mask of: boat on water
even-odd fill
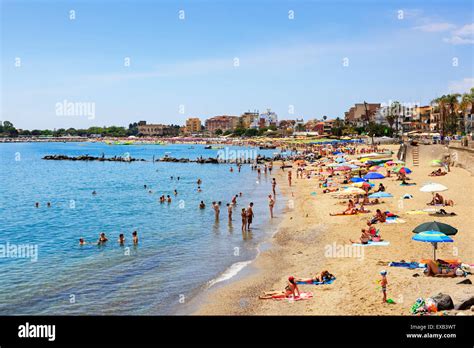
[[[276,149],[276,146],[272,145],[262,145],[264,146],[259,146],[259,149],[263,149],[261,150],[268,149]]]
[[[205,145],[204,149],[212,149],[212,146],[210,145],[206,146]]]

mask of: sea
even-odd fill
[[[229,146],[224,149],[205,149],[203,145],[176,144],[160,145],[108,145],[102,142],[56,143],[0,143],[0,315],[171,315],[182,311],[182,305],[219,283],[230,281],[258,255],[261,245],[270,239],[277,229],[279,218],[270,219],[267,196],[271,193],[271,175],[262,173],[260,179],[249,165],[243,165],[240,174],[235,165],[157,162],[151,160],[167,156],[181,158],[216,157],[219,151],[231,156],[235,153],[239,156],[272,155],[279,150],[262,150],[252,147]],[[42,156],[54,154],[104,156],[129,156],[147,160],[134,162],[56,161],[43,160]],[[240,211],[253,201],[255,217],[251,233],[242,233]],[[233,221],[228,221],[226,203],[230,202],[233,196],[240,193],[233,214]],[[277,190],[275,215],[280,218],[286,203]],[[222,202],[219,222],[215,221],[211,201]],[[96,245],[101,231],[110,239],[104,246]],[[160,195],[170,195],[172,203],[159,203]],[[138,231],[139,243],[135,247],[132,242],[132,231]],[[117,241],[120,233],[125,234],[125,244],[121,247]],[[79,246],[79,238],[84,238],[89,244]],[[197,190],[197,179],[202,179],[201,192]],[[205,201],[206,209],[199,209],[199,201]]]

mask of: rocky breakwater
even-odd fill
[[[115,162],[126,162],[145,161],[145,159],[139,159],[126,156],[122,157],[120,156],[116,156],[107,158],[104,156],[98,157],[86,155],[74,156],[70,156],[64,155],[58,154],[60,155],[46,155],[41,159],[48,160],[58,160],[81,161],[92,161]]]

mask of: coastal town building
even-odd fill
[[[198,118],[188,118],[186,121],[185,132],[193,134],[193,133],[197,133],[201,132],[201,126],[202,128],[201,120]]]
[[[146,121],[140,121],[138,124],[138,130],[139,134],[147,136],[177,136],[179,133],[179,127],[171,126],[160,124],[147,124]]]
[[[278,124],[278,118],[276,113],[271,111],[271,109],[267,109],[266,113],[261,113],[252,123],[250,127],[251,128],[259,129],[272,126],[276,127]]]
[[[375,119],[377,112],[381,107],[381,103],[357,103],[347,111],[344,118],[345,122],[354,126],[360,127],[369,122],[375,122]]]
[[[246,129],[250,128],[252,124],[259,116],[259,114],[258,110],[256,110],[253,112],[248,111],[244,113],[240,116],[239,125],[239,127]]]
[[[238,126],[239,118],[240,117],[234,116],[223,115],[221,116],[217,116],[210,118],[205,121],[205,126],[206,130],[212,133],[214,133],[218,130],[226,131],[229,130],[233,130]]]

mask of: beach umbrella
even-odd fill
[[[336,162],[341,163],[345,162],[345,159],[342,157],[337,157],[335,160]]]
[[[374,172],[383,167],[376,165],[373,166],[372,165],[369,169],[369,171],[374,171]]]
[[[395,165],[395,162],[391,160],[386,162],[385,163],[384,165],[386,166],[386,167]]]
[[[431,162],[431,166],[441,166],[439,167],[443,166],[443,164],[441,160],[432,160]]]
[[[338,167],[334,170],[337,171],[347,171],[352,169],[348,166],[341,166],[339,167]]]
[[[367,187],[371,187],[375,186],[374,184],[366,182],[357,182],[352,184],[353,187],[360,187],[364,188]]]
[[[425,183],[420,189],[421,192],[440,192],[448,190],[448,188],[441,184],[437,183]]]
[[[394,196],[389,193],[383,192],[378,192],[374,193],[368,196],[370,198],[389,198]]]
[[[328,167],[338,167],[342,165],[339,163],[331,163],[326,165]]]
[[[359,188],[355,187],[349,187],[342,191],[343,193],[358,194],[365,194],[365,191]]]
[[[352,177],[350,180],[354,183],[362,182],[366,181],[362,178],[356,177]]]
[[[382,174],[375,172],[370,172],[364,176],[364,179],[382,179],[386,177]]]
[[[393,172],[397,173],[399,172],[407,174],[410,174],[412,172],[409,168],[405,167],[397,167],[393,169]]]
[[[433,222],[429,222],[423,223],[417,226],[412,232],[415,233],[419,233],[427,231],[437,231],[445,234],[446,235],[455,235],[458,231],[458,230],[450,225],[443,223],[435,221],[431,221]]]
[[[423,242],[429,242],[433,245],[434,259],[436,261],[436,257],[437,243],[446,242],[453,242],[453,240],[445,234],[441,232],[437,231],[424,231],[419,233],[412,237],[412,240]]]

